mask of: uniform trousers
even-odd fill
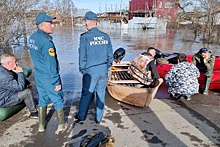
[[[52,101],[54,106],[56,110],[61,109],[64,107],[63,92],[62,90],[61,90],[57,92],[55,90],[55,85],[52,84],[52,80],[48,78],[43,78],[35,77],[36,81],[36,85],[39,95],[39,100],[38,105],[39,107],[43,107],[47,106],[50,102],[51,101]]]
[[[91,67],[90,68],[85,71],[87,72],[83,75],[82,92],[82,93],[79,106],[79,110],[77,115],[80,120],[85,120],[87,115],[91,100],[92,100],[93,96],[95,96],[96,104],[96,109],[95,120],[96,122],[100,122],[103,116],[105,103],[105,98],[106,84],[108,77],[108,71],[107,64],[102,64],[102,65]]]

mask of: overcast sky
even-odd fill
[[[94,0],[96,1],[88,0],[72,0],[76,8],[77,7],[79,9],[89,9],[94,12],[97,13],[101,12],[112,11],[119,10],[120,8],[120,3],[122,3],[122,9],[126,9],[126,8],[128,9],[129,4],[129,0]]]

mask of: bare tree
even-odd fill
[[[217,28],[217,22],[220,20],[216,19],[217,14],[218,15],[220,15],[220,1],[218,0],[200,0],[201,6],[201,10],[204,10],[204,16],[203,18],[205,23],[204,24],[205,27],[203,35],[203,40],[210,43],[215,42],[216,42],[219,36],[217,36],[217,35],[219,31]],[[218,43],[220,43],[219,41]]]
[[[71,17],[72,15],[72,13],[76,12],[76,8],[73,2],[71,1],[73,0],[55,0],[54,5],[54,7],[58,9],[61,14],[65,17]]]
[[[186,40],[190,40],[190,38],[191,38],[195,39],[197,35],[201,34],[202,38],[203,41],[209,43],[220,43],[219,35],[220,35],[218,30],[219,20],[218,15],[220,15],[220,1],[218,0],[174,0],[174,2],[178,3],[179,9],[180,11],[179,16],[179,20],[177,21],[189,21],[192,23],[191,24],[186,26],[186,29],[190,29],[194,31],[194,37],[193,37],[185,38]]]
[[[26,13],[28,9],[29,9],[39,1],[37,0],[31,0],[33,1],[25,0],[2,0],[0,3],[0,17],[1,15],[0,24],[0,48],[4,48],[4,49],[9,47],[13,44],[18,41],[22,41],[19,39],[23,38],[23,42],[26,43],[27,43],[27,39],[26,32],[27,34],[26,23]]]
[[[0,49],[6,49],[10,47],[15,44],[19,46],[22,42],[25,45],[27,45],[27,34],[31,32],[36,26],[32,24],[34,24],[34,19],[28,19],[26,18],[26,14],[27,14],[33,10],[40,10],[44,11],[55,10],[57,7],[61,13],[64,17],[68,17],[72,16],[72,15],[76,9],[74,6],[74,3],[70,0],[56,0],[52,1],[48,0],[1,0],[0,3]]]

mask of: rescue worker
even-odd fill
[[[36,85],[39,95],[39,100],[38,104],[39,108],[39,126],[38,131],[41,132],[45,131],[46,124],[45,122],[46,118],[47,106],[50,102],[52,100],[56,110],[57,116],[59,123],[57,131],[61,131],[65,129],[64,111],[63,106],[64,108],[64,103],[63,96],[61,80],[59,72],[59,65],[56,52],[56,49],[52,40],[52,38],[49,34],[53,33],[53,29],[54,27],[53,23],[54,17],[48,16],[44,11],[36,16],[36,24],[38,28],[37,31],[32,34],[29,39],[29,47],[30,53],[34,66]]]
[[[105,103],[105,97],[106,85],[108,77],[108,71],[113,61],[113,53],[111,41],[109,35],[105,33],[98,30],[97,27],[98,19],[97,15],[93,12],[90,11],[85,14],[85,19],[86,27],[88,31],[82,34],[80,38],[79,55],[79,70],[83,75],[82,93],[80,101],[78,113],[75,116],[75,118],[81,121],[85,120],[87,115],[90,103],[94,95],[96,101],[96,107],[95,122],[99,124],[103,116]]]
[[[205,78],[206,76],[205,87],[203,93],[204,95],[208,95],[208,91],[210,84],[213,74],[214,64],[215,58],[213,54],[209,51],[208,50],[207,48],[201,48],[198,53],[194,54],[192,59],[192,63],[198,68],[200,72],[204,72]]]
[[[0,74],[0,108],[8,107],[9,106],[13,106],[21,102],[22,100],[25,104],[30,113],[30,118],[38,118],[38,114],[34,101],[31,89],[32,86],[29,81],[25,79],[25,74],[24,76],[23,70],[18,64],[14,55],[12,54],[3,54],[2,56],[1,54]]]

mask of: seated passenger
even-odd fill
[[[200,72],[204,72],[204,74],[206,78],[205,84],[205,88],[203,92],[203,94],[208,95],[208,91],[210,84],[213,74],[214,64],[215,58],[211,52],[206,48],[201,48],[198,53],[194,54],[193,58],[192,59],[192,63],[198,68]]]
[[[183,97],[188,100],[190,100],[191,95],[198,93],[199,87],[198,78],[200,75],[200,73],[196,66],[194,64],[187,62],[186,61],[186,55],[184,54],[179,54],[177,57],[178,63],[172,66],[172,67],[165,77],[166,83],[168,87],[168,93],[170,93],[172,97],[176,98],[176,100],[180,100],[181,97]]]
[[[32,92],[29,88],[31,88],[31,87],[30,83],[26,80],[23,71],[23,69],[19,66],[17,64],[15,56],[11,54],[3,54],[2,56],[1,54],[0,74],[0,108],[16,105],[22,101],[26,104],[26,106],[30,113],[30,118],[38,118],[38,112],[34,103]]]
[[[136,57],[135,58],[130,67],[128,72],[136,79],[140,82],[145,85],[147,85],[152,88],[159,86],[160,86],[163,81],[162,77],[161,79],[156,68],[156,61],[154,57],[156,56],[156,49],[152,47],[149,47],[147,51],[141,54]]]

